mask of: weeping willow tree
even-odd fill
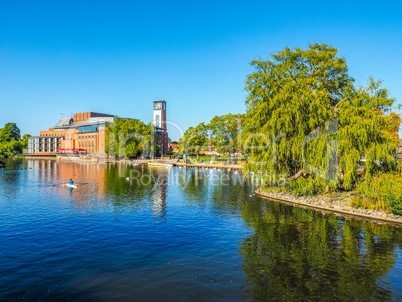
[[[373,175],[381,171],[389,171],[395,168],[395,155],[397,150],[400,119],[391,109],[395,101],[386,89],[380,87],[381,83],[370,79],[368,87],[356,87],[355,81],[348,73],[347,63],[344,58],[337,56],[337,49],[325,44],[311,44],[307,50],[286,48],[272,55],[271,61],[256,59],[250,63],[256,70],[247,77],[246,84],[247,97],[246,101],[248,122],[245,131],[244,140],[245,148],[249,154],[248,170],[262,171],[269,176],[267,180],[275,182],[279,179],[298,181],[307,178],[327,188],[337,188],[341,183],[345,189],[351,189],[360,177]]]

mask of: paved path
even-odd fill
[[[217,164],[209,164],[205,163],[193,164],[187,164],[180,162],[173,162],[173,165],[176,166],[190,167],[205,168],[212,168],[228,170],[228,169],[233,170],[241,170],[243,167],[243,165],[227,164],[229,165]]]

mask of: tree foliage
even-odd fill
[[[186,130],[182,138],[179,142],[179,147],[182,152],[186,152],[191,151],[196,152],[199,156],[199,151],[208,146],[212,146],[214,150],[223,153],[229,152],[230,153],[242,151],[242,136],[244,125],[246,121],[246,116],[243,114],[232,114],[230,113],[222,116],[215,116],[207,125],[201,123],[195,127],[191,127]]]
[[[233,114],[229,113],[229,114],[214,117],[207,126],[211,130],[212,143],[215,148],[218,152],[228,152],[233,153],[233,151],[241,151],[241,140],[240,135],[243,129],[243,123],[245,119],[245,114]]]
[[[30,136],[29,134],[25,134],[22,139],[20,135],[20,130],[15,123],[6,123],[4,128],[0,128],[0,156],[6,156],[11,157],[22,151],[27,148],[28,144],[28,139]]]
[[[272,55],[272,60],[255,60],[250,63],[256,70],[246,78],[246,88],[248,95],[246,100],[248,123],[246,130],[246,147],[250,153],[250,163],[247,167],[252,170],[263,170],[276,176],[281,174],[295,178],[308,175],[326,180],[333,187],[338,186],[338,179],[343,183],[344,188],[350,189],[359,178],[358,169],[363,164],[366,177],[382,171],[387,171],[395,167],[395,155],[398,143],[397,131],[400,121],[399,115],[389,113],[395,101],[386,89],[380,87],[381,83],[370,79],[368,87],[356,87],[354,79],[348,74],[348,69],[345,59],[337,56],[337,49],[325,44],[311,44],[307,50],[286,48]]]
[[[0,142],[4,143],[5,142],[18,141],[20,138],[20,130],[15,123],[8,123],[4,126],[5,127],[0,129]]]
[[[158,145],[154,138],[154,127],[150,124],[146,124],[137,119],[127,119],[115,117],[114,122],[107,125],[105,149],[106,153],[111,156],[119,156],[129,158],[140,156],[141,154],[146,155],[154,153]]]
[[[23,149],[23,150],[28,148],[28,139],[32,136],[29,134],[25,134],[20,140],[21,149]]]
[[[207,146],[209,141],[209,133],[208,135],[209,128],[203,123],[201,123],[195,127],[191,127],[186,130],[183,135],[179,142],[180,148],[182,152],[186,153],[192,151],[197,153],[197,161],[199,157],[199,151],[203,148]]]

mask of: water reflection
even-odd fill
[[[336,301],[401,300],[401,264],[396,255],[401,252],[402,236],[399,228],[356,220],[349,220],[271,201],[253,196],[254,186],[237,173],[216,170],[175,168],[171,169],[109,164],[94,164],[61,162],[50,160],[8,161],[7,169],[0,172],[0,234],[0,252],[3,256],[0,266],[0,288],[7,288],[0,300],[22,300],[21,287],[36,294],[27,297],[37,301],[49,294],[56,299],[68,298],[85,300],[106,297],[110,300],[131,300],[138,296],[137,300],[158,301],[187,301],[192,298],[204,301],[218,300],[237,301],[241,300],[256,301]],[[77,190],[60,186],[71,178],[77,183]]]
[[[162,221],[165,216],[167,212],[167,205],[166,201],[168,184],[168,178],[169,170],[165,169],[165,167],[156,167],[150,169],[152,173],[153,184],[153,188],[152,201],[153,199],[152,211],[154,216]]]
[[[263,203],[255,201],[244,205],[243,218],[251,224],[253,231],[252,235],[245,239],[241,247],[241,252],[244,257],[243,267],[247,275],[248,293],[251,300],[256,301],[306,301],[310,300],[319,301],[367,301],[371,300],[386,301],[392,299],[392,292],[386,277],[396,260],[395,248],[401,248],[402,238],[400,229],[385,225],[376,224],[360,221],[344,220],[332,215],[324,215],[317,212],[268,201]]]

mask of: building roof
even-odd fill
[[[56,124],[55,128],[62,128],[70,126],[73,122],[73,119],[70,117],[64,117]]]
[[[110,123],[114,121],[114,117],[112,116],[108,116],[110,117],[92,117],[87,119],[87,120],[77,123],[73,123],[73,119],[69,117],[67,118],[63,118],[58,122],[54,128],[57,129],[76,129],[83,126],[95,125],[99,125],[104,124],[107,122],[111,122]]]

